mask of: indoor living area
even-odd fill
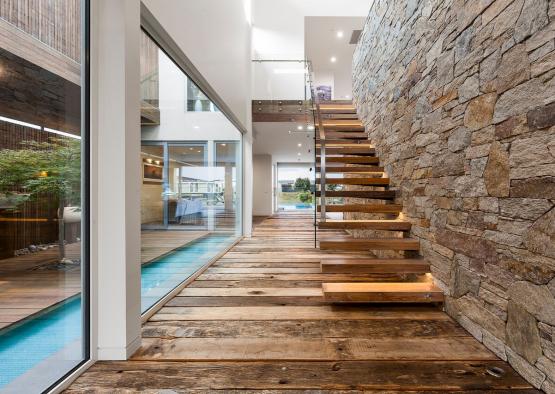
[[[360,393],[555,394],[555,0],[0,0],[0,394],[185,393],[305,394]]]

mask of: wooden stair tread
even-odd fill
[[[429,262],[420,258],[409,259],[411,258],[365,259],[331,258],[325,258],[321,260],[321,271],[324,273],[426,273],[430,272],[430,266]]]
[[[392,190],[339,190],[335,191],[326,191],[326,197],[339,197],[362,198],[373,199],[390,200],[396,198],[396,192]],[[316,196],[319,197],[321,196],[321,192],[316,190]]]
[[[404,302],[408,303],[439,302],[443,302],[443,294],[442,290],[431,282],[422,283],[408,282],[391,282],[387,283],[377,282],[371,282],[369,283],[323,283],[322,288],[325,300],[333,302]]]
[[[383,173],[384,168],[379,166],[332,166],[326,166],[325,170],[327,174],[328,173],[354,173]],[[320,172],[321,166],[316,166],[316,172]]]
[[[388,220],[384,219],[374,220],[369,220],[364,219],[360,220],[327,220],[324,222],[319,222],[318,227],[322,229],[371,229],[378,230],[401,231],[409,231],[411,228],[411,223],[406,221],[398,220]]]
[[[412,238],[385,238],[363,239],[357,238],[347,239],[341,238],[339,239],[324,239],[320,241],[320,249],[325,250],[335,250],[333,249],[342,250],[412,250],[416,251],[419,250],[419,241]]]
[[[331,148],[325,147],[326,159],[328,155],[354,155],[375,156],[375,149],[366,147],[329,147]],[[320,156],[321,148],[317,147],[316,152],[317,156]]]
[[[325,148],[347,148],[374,149],[373,145],[366,141],[368,140],[360,141],[347,140],[341,139],[337,140],[325,140]],[[321,148],[321,144],[318,140],[315,144],[317,148]]]
[[[349,178],[325,178],[325,183],[331,185],[352,185],[387,186],[390,182],[390,178],[384,178],[380,176],[371,177]],[[320,184],[320,178],[316,178],[316,184]],[[378,174],[384,174],[382,173],[375,173]]]
[[[378,213],[398,213],[402,211],[402,205],[398,204],[330,204],[326,204],[326,212],[355,212]],[[318,212],[321,212],[321,207],[322,206],[318,205]]]
[[[326,163],[335,163],[356,164],[379,164],[379,158],[374,156],[358,157],[353,156],[351,157],[326,157]]]
[[[349,139],[360,139],[367,140],[369,135],[365,132],[343,132],[325,131],[325,135],[326,139],[330,138]],[[319,141],[319,138],[315,139]]]
[[[321,104],[320,107],[320,111],[324,114],[356,114],[356,109],[354,106],[350,105],[328,104]]]

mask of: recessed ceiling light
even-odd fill
[[[334,56],[333,56],[330,58],[330,62],[335,63],[337,60],[338,59]]]
[[[345,95],[346,100],[347,99],[350,99],[350,95]]]
[[[342,38],[344,35],[343,31],[339,30],[336,34],[337,38]]]
[[[314,130],[314,126],[312,125],[310,125],[306,127],[308,128],[306,129],[310,130]]]
[[[298,152],[298,156],[301,156],[301,154],[302,153]]]
[[[298,126],[297,127],[298,130],[303,130],[303,126],[300,125]]]
[[[226,143],[222,143],[221,146],[225,147],[226,145]]]
[[[288,133],[291,134],[292,132],[293,131],[289,130]]]
[[[302,147],[302,143],[298,143],[297,145],[298,147]]]
[[[198,129],[201,127],[197,126],[193,126],[194,129]]]

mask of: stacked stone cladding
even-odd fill
[[[353,58],[353,95],[357,109],[404,209],[403,216],[413,224],[411,236],[421,239],[421,254],[431,262],[434,279],[446,292],[446,311],[487,347],[512,366],[536,387],[550,393],[555,392],[555,0],[375,0]]]

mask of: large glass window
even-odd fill
[[[85,91],[82,40],[86,2],[78,0],[32,2],[28,0],[0,4],[0,22],[3,30],[0,45],[0,392],[39,393],[47,389],[88,358],[88,315],[86,285],[88,278],[86,247],[86,194],[81,185],[86,184],[86,174],[81,170],[86,159],[86,134],[82,115],[87,109],[81,98]]]
[[[278,163],[277,170],[277,183],[276,187],[277,191],[276,195],[277,201],[276,207],[279,211],[288,210],[299,210],[314,209],[314,177],[311,165],[302,163]]]
[[[141,43],[141,89],[143,93],[141,114],[142,158],[143,173],[141,197],[142,243],[142,310],[146,311],[167,294],[212,260],[242,234],[241,219],[241,134],[217,107],[157,45],[144,31]]]

